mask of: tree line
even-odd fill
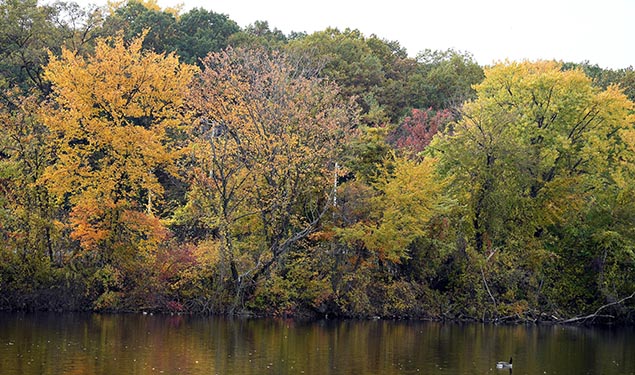
[[[1,0],[0,15],[0,308],[34,310],[150,311],[309,317],[381,317],[495,321],[633,321],[635,218],[635,73],[632,67],[617,70],[603,69],[588,62],[503,62],[483,68],[466,51],[423,51],[413,58],[398,43],[349,29],[285,34],[260,20],[242,29],[227,16],[203,9],[162,9],[153,1],[130,1],[99,8],[60,2],[44,6],[35,0]]]

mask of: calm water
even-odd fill
[[[52,374],[340,374],[507,374],[510,370],[497,370],[494,365],[497,360],[508,360],[513,353],[514,374],[635,374],[635,331],[631,329],[591,329],[568,327],[540,327],[444,324],[434,323],[378,321],[326,321],[314,323],[296,323],[288,321],[250,320],[180,316],[66,314],[32,314],[0,313],[0,375]]]

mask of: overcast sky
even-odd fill
[[[162,7],[184,4],[183,12],[197,6],[227,15],[242,27],[259,20],[268,21],[271,28],[278,28],[286,34],[292,31],[304,31],[309,33],[330,27],[358,29],[368,36],[374,34],[384,39],[397,41],[413,56],[425,49],[455,49],[472,53],[482,66],[506,59],[515,60],[554,59],[569,62],[581,62],[586,60],[605,68],[623,68],[635,65],[635,0],[431,0],[390,0],[380,1],[314,0],[310,1],[286,0],[157,0]],[[80,0],[100,5],[99,0]]]

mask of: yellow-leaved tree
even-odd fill
[[[155,215],[164,189],[158,176],[174,172],[173,158],[176,151],[171,136],[184,121],[181,108],[196,68],[180,63],[175,54],[160,54],[142,50],[143,34],[126,45],[120,35],[98,40],[93,54],[85,58],[64,49],[60,57],[51,55],[49,64],[45,68],[45,77],[51,82],[53,91],[49,105],[42,108],[41,118],[51,132],[56,152],[55,162],[47,169],[42,178],[52,193],[70,207],[71,237],[79,241],[83,252],[89,252],[103,263],[122,261],[140,252],[151,253],[165,236],[166,230]]]
[[[444,211],[445,200],[441,196],[448,182],[436,173],[435,166],[436,160],[432,158],[426,158],[421,161],[410,160],[405,158],[395,158],[392,171],[384,170],[374,185],[378,193],[367,201],[371,211],[368,219],[360,221],[349,227],[340,229],[339,234],[346,242],[361,241],[367,249],[376,254],[380,259],[398,263],[409,257],[408,247],[415,240],[426,236],[429,228],[430,220]]]
[[[503,63],[487,69],[485,81],[476,86],[477,99],[464,105],[462,118],[433,141],[432,148],[439,159],[439,166],[456,182],[449,187],[450,193],[457,197],[462,218],[460,226],[470,256],[478,266],[470,285],[478,285],[477,278],[482,280],[481,298],[492,303],[492,314],[534,314],[528,306],[538,308],[545,297],[544,290],[549,288],[555,307],[565,295],[578,312],[587,301],[595,301],[594,288],[608,281],[606,268],[613,253],[616,269],[634,261],[631,249],[635,239],[630,228],[632,221],[620,208],[634,204],[624,188],[633,183],[628,161],[633,160],[632,135],[634,126],[632,104],[618,86],[610,86],[604,90],[595,87],[582,70],[564,70],[561,63],[549,61]],[[612,299],[619,299],[618,276],[625,275],[620,271],[612,275],[613,285],[601,291]],[[563,269],[572,273],[564,276]],[[598,270],[594,277],[591,269]]]

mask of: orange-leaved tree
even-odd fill
[[[335,85],[318,78],[290,57],[261,50],[230,50],[209,55],[203,62],[204,70],[189,101],[199,117],[195,126],[199,135],[191,149],[199,167],[194,171],[197,188],[207,201],[213,218],[209,225],[217,229],[219,260],[236,297],[232,307],[238,307],[243,297],[259,278],[268,274],[271,267],[280,263],[284,255],[299,241],[316,229],[332,198],[335,170],[345,139],[356,122],[357,114],[353,104],[342,100]]]
[[[142,50],[144,34],[125,44],[121,35],[98,40],[93,54],[85,59],[64,48],[60,57],[50,56],[50,62],[45,68],[45,76],[52,84],[53,93],[50,102],[41,112],[42,120],[51,131],[56,150],[56,160],[46,171],[42,179],[53,193],[70,208],[71,237],[80,242],[82,250],[91,254],[102,264],[123,261],[139,254],[150,253],[164,237],[166,232],[162,224],[155,215],[164,189],[158,176],[173,172],[174,144],[171,137],[184,122],[182,106],[196,68],[180,63],[175,54],[159,54]]]

